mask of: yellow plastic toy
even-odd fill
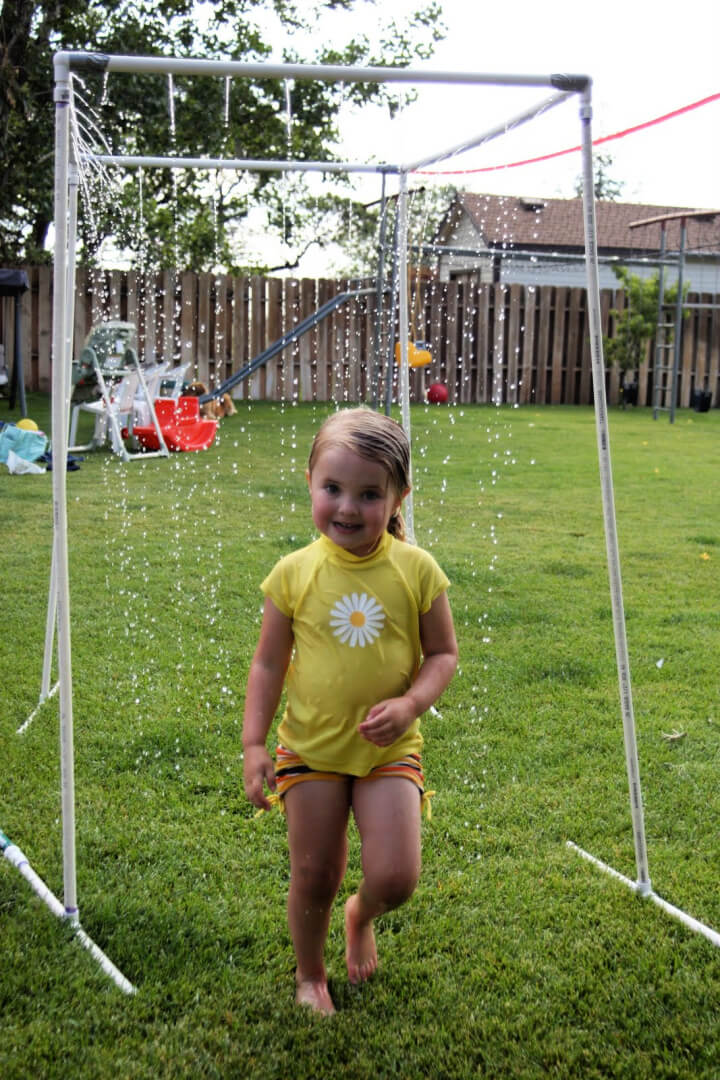
[[[414,343],[408,340],[408,363],[411,368],[419,368],[427,365],[432,362],[431,354],[427,349],[423,347],[423,343]],[[395,348],[395,353],[396,363],[400,364],[401,358],[401,343],[397,342]]]
[[[24,430],[33,431],[37,431],[39,430],[38,426],[35,421],[29,418],[23,418],[17,422],[16,426]]]

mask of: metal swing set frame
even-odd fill
[[[52,439],[54,460],[61,462],[66,458],[68,429],[77,203],[77,171],[85,162],[74,161],[70,131],[73,71],[238,78],[266,78],[422,85],[433,84],[527,88],[552,91],[550,96],[518,115],[456,145],[405,163],[390,164],[93,155],[94,162],[124,167],[337,173],[372,173],[397,177],[397,264],[393,276],[397,282],[399,327],[408,327],[408,175],[489,142],[573,97],[579,103],[589,327],[597,445],[610,590],[636,867],[636,880],[630,879],[568,840],[569,848],[720,947],[720,934],[659,897],[652,889],[648,865],[619,558],[610,452],[602,339],[592,155],[592,80],[586,75],[518,75],[418,69],[265,63],[61,52],[54,57],[56,121],[55,150],[55,278],[53,317]],[[53,469],[54,538],[49,623],[56,620],[60,722],[64,898],[62,905],[32,869],[21,850],[0,831],[0,850],[16,865],[55,914],[65,919],[120,989],[129,994],[135,989],[80,927],[76,882],[72,671],[66,480],[65,469]],[[410,435],[408,334],[400,331],[399,395],[403,426]],[[407,506],[408,530],[412,537],[412,502]]]

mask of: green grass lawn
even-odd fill
[[[461,653],[459,673],[424,726],[426,774],[437,794],[424,833],[424,872],[414,899],[379,924],[380,971],[370,985],[352,990],[344,975],[341,901],[359,882],[357,840],[331,927],[327,958],[338,1015],[323,1020],[293,1005],[293,960],[284,911],[288,872],[284,819],[274,814],[255,820],[242,792],[240,734],[244,684],[261,617],[259,582],[279,556],[313,538],[303,467],[324,406],[240,405],[209,452],[122,463],[104,450],[89,455],[68,477],[79,905],[83,927],[138,989],[132,998],[120,993],[5,859],[0,861],[2,944],[0,1073],[4,1078],[59,1077],[415,1078],[538,1077],[713,1078],[720,1076],[720,950],[567,849],[569,839],[632,879],[635,867],[610,605],[593,412],[582,408],[416,407],[412,410],[416,533],[448,573]],[[720,413],[678,412],[674,426],[648,411],[611,411],[610,422],[616,504],[650,869],[654,888],[664,898],[720,931],[720,471]],[[45,703],[24,735],[15,732],[39,702],[52,538],[51,476],[12,476],[0,465],[2,582],[0,825],[61,900],[63,885],[57,697]],[[49,399],[30,394],[27,411],[45,428]]]

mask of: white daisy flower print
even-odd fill
[[[350,647],[370,645],[379,635],[385,620],[385,613],[376,600],[364,593],[360,594],[354,593],[350,596],[345,595],[331,610],[330,624],[334,627],[333,634],[340,638],[341,644],[349,643]]]

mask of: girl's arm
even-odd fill
[[[402,735],[410,726],[414,720],[434,704],[451,680],[457,666],[458,652],[451,611],[446,591],[442,592],[435,600],[427,613],[420,615],[420,635],[424,660],[415,680],[404,695],[380,702],[371,708],[366,718],[358,727],[359,733],[378,746],[388,746]]]
[[[272,791],[276,787],[272,759],[266,748],[266,739],[278,705],[293,646],[292,621],[266,597],[259,640],[251,663],[246,690],[243,731],[245,793],[251,803],[259,808],[270,809],[271,805],[264,793],[264,781]]]

